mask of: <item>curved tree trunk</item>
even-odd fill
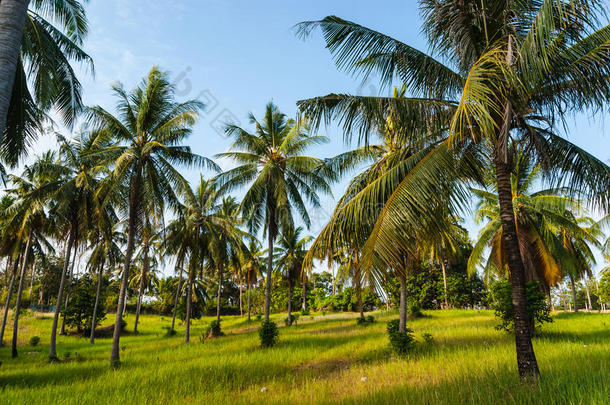
[[[580,310],[578,310],[577,299],[577,295],[576,291],[575,282],[573,276],[570,274],[569,276],[572,294],[574,310],[575,314],[576,313]]]
[[[126,293],[135,239],[136,225],[136,217],[138,209],[138,203],[136,194],[139,187],[139,177],[132,178],[130,186],[129,205],[128,240],[125,255],[121,284],[113,333],[113,338],[110,365],[113,369],[120,365],[120,355],[119,350],[121,328],[121,324],[124,307],[126,300]]]
[[[20,256],[15,260],[13,261],[12,266],[12,273],[9,284],[8,289],[6,303],[4,310],[4,314],[0,331],[0,347],[4,346],[3,341],[5,330],[6,325],[8,317],[8,313],[12,296],[13,289],[16,276],[18,269],[18,267]]]
[[[273,266],[272,263],[273,255],[273,251],[274,239],[273,234],[269,229],[268,236],[268,244],[269,248],[268,252],[267,276],[266,283],[265,297],[264,320],[269,321],[270,310],[271,300],[271,292],[272,282],[271,284]]]
[[[96,293],[96,298],[94,306],[94,309],[92,317],[92,322],[91,326],[90,339],[89,343],[94,345],[95,336],[95,332],[96,320],[99,302],[101,291],[103,276],[103,266],[100,266],[100,270],[98,274],[98,281]]]
[[[62,317],[62,322],[59,334],[61,335],[65,335],[65,322],[66,318],[65,313],[69,302],[74,274],[74,269],[76,260],[76,256],[78,248],[77,242],[74,247],[74,254],[72,260],[70,274],[68,283],[66,291],[65,303],[64,304],[64,313]]]
[[[72,248],[74,243],[75,236],[74,235],[73,226],[69,235],[68,241],[65,248],[64,261],[58,294],[52,326],[50,341],[49,360],[57,360],[56,349],[56,339],[59,316],[63,293],[65,287],[66,277],[70,260]]]
[[[446,269],[444,260],[441,259],[440,262],[442,271],[444,288],[444,293],[445,309],[449,309],[448,299],[447,286]]]
[[[286,325],[291,326],[292,324],[292,300],[293,282],[289,280],[288,291],[288,316],[287,320],[288,324]]]
[[[219,273],[218,278],[219,278],[218,282],[217,299],[217,306],[216,317],[217,321],[220,321],[221,300],[222,285],[223,275],[223,265],[219,266]]]
[[[171,331],[173,331],[175,326],[175,321],[178,303],[179,303],[179,298],[181,289],[182,279],[182,268],[180,268],[179,279],[179,280],[176,292],[175,300],[172,317]]]
[[[406,332],[407,307],[406,284],[407,284],[406,279],[406,275],[402,271],[399,275],[400,289],[400,293],[399,316],[399,332]]]
[[[192,291],[192,277],[189,273],[189,277],[187,286],[187,290],[186,313],[186,324],[185,339],[185,343],[189,343],[190,339],[190,325],[191,313]]]
[[[0,141],[2,140],[9,110],[17,68],[29,2],[29,0],[2,0],[0,3],[0,109]]]
[[[511,170],[510,165],[502,159],[497,150],[494,156],[496,174],[503,243],[505,248],[512,288],[512,298],[514,310],[514,320],[516,351],[519,374],[522,378],[532,377],[536,378],[540,375],[531,339],[530,326],[525,290],[525,271],[519,248],[514,210],[512,199],[511,178],[510,180]]]
[[[26,276],[26,269],[29,261],[31,240],[32,236],[30,231],[26,245],[24,254],[19,283],[16,300],[14,315],[14,321],[12,343],[12,358],[16,358],[18,355],[17,348],[18,328],[18,324],[20,312],[21,299],[23,288],[24,280]]]
[[[242,293],[243,287],[241,278],[241,274],[238,279],[239,295],[239,303],[240,313],[240,317],[243,316],[243,302]]]
[[[247,282],[247,317],[248,321],[251,321],[251,284],[249,279]]]

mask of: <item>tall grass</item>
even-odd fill
[[[500,404],[606,404],[610,398],[610,316],[606,314],[559,314],[552,325],[547,325],[534,342],[543,377],[540,383],[533,385],[522,383],[517,376],[513,338],[509,334],[493,329],[496,321],[488,311],[435,311],[426,313],[426,318],[409,321],[418,341],[418,347],[409,358],[397,358],[390,352],[384,322],[395,317],[394,313],[378,312],[376,316],[379,322],[366,326],[356,326],[355,314],[316,315],[301,317],[298,326],[280,328],[280,343],[272,349],[260,349],[256,332],[257,322],[248,323],[239,317],[224,317],[223,326],[226,336],[202,342],[198,338],[213,318],[198,319],[192,326],[193,342],[187,345],[183,344],[183,329],[174,337],[165,337],[164,326],[169,326],[171,319],[155,316],[142,316],[140,335],[128,335],[121,339],[122,368],[113,372],[108,368],[111,339],[98,339],[92,347],[87,338],[60,335],[57,348],[61,363],[47,363],[49,319],[38,319],[33,315],[26,316],[20,324],[20,353],[17,359],[10,359],[10,348],[0,348],[0,402],[13,404],[78,403],[270,403],[319,403]],[[35,347],[28,346],[29,337],[41,336],[41,343]],[[421,336],[425,333],[433,334],[434,341],[426,344]],[[133,327],[133,316],[127,316],[128,330]],[[279,324],[285,315],[278,315],[274,318]]]

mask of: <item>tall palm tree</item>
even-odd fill
[[[71,62],[83,63],[93,70],[92,60],[81,48],[88,31],[88,25],[82,1],[70,0],[6,0],[0,4],[0,86],[0,157],[11,166],[15,166],[40,132],[45,113],[53,109],[59,112],[65,124],[71,125],[82,108],[81,87]]]
[[[301,237],[303,227],[295,227],[297,228],[285,230],[280,236],[276,252],[278,268],[282,271],[288,284],[288,326],[292,326],[292,295],[295,284],[302,278],[303,270],[303,263],[307,250],[306,246],[313,238],[310,236]]]
[[[251,289],[253,285],[257,283],[259,274],[262,274],[262,271],[265,253],[259,241],[255,237],[250,237],[246,248],[243,252],[242,266],[246,282],[247,294],[247,318],[249,322],[251,319]]]
[[[140,233],[144,213],[154,211],[162,213],[166,205],[175,206],[179,204],[177,194],[188,188],[188,183],[173,165],[200,165],[209,164],[208,160],[193,153],[189,147],[180,144],[191,132],[202,106],[199,101],[176,102],[174,97],[175,87],[170,82],[167,74],[154,66],[148,76],[140,85],[128,93],[120,83],[112,88],[118,100],[116,117],[101,107],[89,108],[89,120],[121,144],[110,149],[116,156],[112,173],[104,181],[98,193],[105,195],[104,202],[110,203],[122,189],[126,189],[127,242],[115,323],[114,328],[111,358],[111,367],[117,367],[120,362],[119,345],[122,315],[130,269],[136,238]]]
[[[134,333],[137,334],[137,330],[144,292],[150,288],[154,283],[156,277],[153,271],[158,265],[156,251],[160,244],[162,236],[160,232],[155,229],[156,225],[147,218],[143,227],[141,237],[141,246],[135,258],[140,264],[141,272],[131,280],[138,283],[138,292],[135,319],[134,322]]]
[[[286,118],[272,102],[266,105],[263,121],[259,121],[250,113],[250,123],[256,127],[254,134],[234,125],[227,125],[226,134],[234,139],[232,151],[217,155],[218,157],[229,158],[240,165],[217,176],[218,183],[224,188],[230,190],[248,185],[248,189],[240,205],[240,210],[251,232],[257,232],[261,227],[268,240],[267,276],[265,298],[265,321],[269,321],[269,316],[271,301],[271,279],[273,268],[273,251],[274,243],[281,229],[289,229],[294,223],[293,212],[295,210],[308,228],[311,222],[304,199],[308,200],[315,207],[320,206],[318,191],[330,193],[330,189],[323,175],[316,170],[322,164],[322,160],[301,154],[312,146],[327,141],[325,137],[310,135],[306,121],[298,122]]]
[[[300,103],[302,110],[316,123],[336,117],[343,122],[346,133],[358,133],[366,138],[371,127],[391,111],[396,113],[396,119],[403,124],[434,129],[445,128],[448,135],[446,143],[452,149],[471,144],[483,147],[494,163],[502,227],[513,293],[516,349],[519,373],[522,378],[539,376],[539,372],[529,332],[525,293],[525,269],[519,250],[512,198],[508,146],[512,140],[529,145],[532,155],[545,162],[545,167],[556,180],[570,185],[575,189],[587,190],[597,204],[608,208],[609,170],[605,164],[569,142],[557,133],[569,112],[603,107],[610,98],[610,84],[608,80],[610,53],[607,46],[610,35],[610,26],[600,26],[604,3],[600,0],[573,1],[568,5],[562,0],[535,1],[449,0],[420,0],[424,31],[437,59],[389,36],[334,16],[300,25],[300,33],[307,36],[314,28],[321,27],[327,45],[339,67],[366,78],[375,72],[381,76],[382,83],[389,84],[397,79],[406,84],[413,96],[404,100],[334,94]],[[378,226],[381,234],[389,235],[396,224],[393,215],[384,215]],[[397,214],[403,199],[395,198],[385,211]],[[409,185],[405,184],[397,190],[404,196]],[[431,192],[419,198],[435,197]]]

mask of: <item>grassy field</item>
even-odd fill
[[[189,345],[183,344],[183,327],[175,337],[165,338],[163,326],[169,326],[171,319],[155,316],[142,317],[141,334],[121,338],[121,368],[115,372],[108,369],[111,339],[98,339],[94,346],[90,346],[87,339],[74,336],[59,336],[58,354],[63,361],[52,364],[47,363],[48,341],[51,319],[39,319],[33,314],[23,318],[20,324],[20,358],[10,359],[10,347],[0,348],[0,402],[9,404],[86,403],[274,403],[336,403],[483,404],[610,404],[610,314],[556,314],[554,324],[545,326],[544,331],[534,342],[543,378],[541,383],[534,385],[521,383],[517,377],[513,340],[509,334],[493,329],[496,322],[491,312],[463,311],[428,311],[425,318],[409,321],[418,341],[417,351],[408,358],[396,358],[389,351],[384,322],[395,317],[395,313],[376,312],[377,323],[367,326],[356,326],[354,314],[332,314],[301,317],[298,326],[281,329],[280,343],[272,349],[263,350],[258,347],[257,322],[249,324],[241,317],[225,317],[222,323],[226,336],[202,343],[200,337],[211,319],[196,320],[192,329],[194,338]],[[35,347],[28,346],[29,337],[41,336],[41,343]],[[423,343],[423,333],[433,334],[433,343]],[[133,314],[127,317],[128,328],[133,327]],[[276,315],[278,323],[285,316]]]

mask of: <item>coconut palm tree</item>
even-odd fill
[[[292,294],[295,284],[302,278],[303,268],[303,263],[307,250],[306,246],[313,238],[310,236],[301,237],[303,227],[295,227],[297,228],[285,230],[280,236],[276,250],[277,262],[277,267],[283,274],[288,284],[288,326],[292,326]]]
[[[248,185],[248,189],[240,205],[240,210],[251,232],[255,234],[261,227],[268,240],[268,254],[265,300],[265,321],[269,321],[269,314],[271,302],[271,278],[273,269],[272,254],[275,241],[281,229],[289,229],[294,223],[293,212],[295,210],[308,228],[311,222],[304,199],[308,200],[315,207],[320,206],[318,192],[331,192],[328,184],[323,175],[316,170],[323,162],[319,159],[301,154],[311,147],[327,141],[325,137],[310,135],[306,121],[298,122],[286,118],[272,102],[266,105],[263,121],[259,121],[250,113],[250,121],[256,128],[254,134],[234,125],[227,125],[226,134],[234,139],[232,151],[216,155],[222,158],[230,158],[240,166],[219,174],[217,181],[223,189],[231,190]]]
[[[544,167],[556,181],[587,192],[597,204],[608,208],[609,170],[605,164],[566,140],[558,131],[566,123],[566,112],[602,108],[610,98],[610,84],[608,80],[610,53],[607,46],[610,35],[610,26],[601,26],[604,3],[599,0],[588,0],[567,4],[562,0],[500,2],[488,0],[420,0],[424,32],[434,52],[431,56],[389,36],[334,16],[300,25],[299,32],[306,37],[315,28],[321,28],[327,45],[339,68],[366,78],[377,73],[386,86],[397,79],[406,85],[413,97],[398,101],[382,97],[363,97],[335,94],[301,102],[300,107],[316,126],[322,121],[338,118],[349,136],[356,133],[366,138],[371,129],[391,111],[396,114],[395,119],[406,126],[426,127],[432,135],[444,127],[448,135],[446,144],[454,150],[467,144],[483,145],[487,155],[494,162],[502,226],[513,293],[516,348],[519,373],[522,378],[539,376],[539,372],[528,328],[525,294],[525,268],[519,250],[510,178],[509,146],[513,140],[530,146],[530,153],[544,163]],[[391,235],[403,198],[393,198],[378,225],[379,235]],[[419,186],[420,202],[435,195]],[[413,184],[405,184],[396,190],[396,195],[404,195]]]
[[[141,272],[132,278],[132,282],[138,284],[138,292],[134,325],[134,333],[137,334],[137,330],[144,292],[154,285],[156,278],[154,271],[159,265],[157,258],[158,256],[154,254],[158,248],[162,240],[162,233],[156,230],[156,224],[152,223],[149,218],[146,218],[141,235],[141,247],[135,256],[134,261],[138,261],[141,268]],[[151,249],[153,251],[151,256]]]
[[[71,125],[82,108],[81,93],[81,86],[71,63],[83,63],[93,70],[92,60],[81,48],[88,31],[88,25],[82,1],[70,0],[6,0],[0,6],[0,89],[0,157],[11,166],[15,166],[40,132],[43,120],[47,118],[45,113],[53,109],[59,113],[65,124]]]
[[[175,87],[170,82],[167,74],[154,66],[148,76],[137,88],[128,93],[121,84],[114,85],[113,90],[118,100],[117,117],[99,106],[88,109],[89,121],[121,144],[108,150],[116,155],[113,171],[103,182],[97,193],[104,196],[104,202],[108,203],[122,194],[128,205],[124,208],[127,218],[127,242],[114,330],[111,358],[111,367],[117,367],[120,362],[119,345],[122,315],[131,263],[136,239],[141,232],[143,216],[151,212],[162,213],[166,205],[175,206],[179,205],[178,194],[188,188],[188,183],[173,165],[206,165],[215,166],[208,160],[193,153],[189,147],[180,144],[190,134],[203,104],[197,101],[176,102],[174,97]]]
[[[254,237],[250,237],[246,248],[243,252],[242,266],[246,282],[247,294],[247,311],[248,321],[251,321],[251,289],[253,285],[257,283],[259,274],[262,274],[262,269],[264,266],[264,258],[266,254],[258,240]]]

